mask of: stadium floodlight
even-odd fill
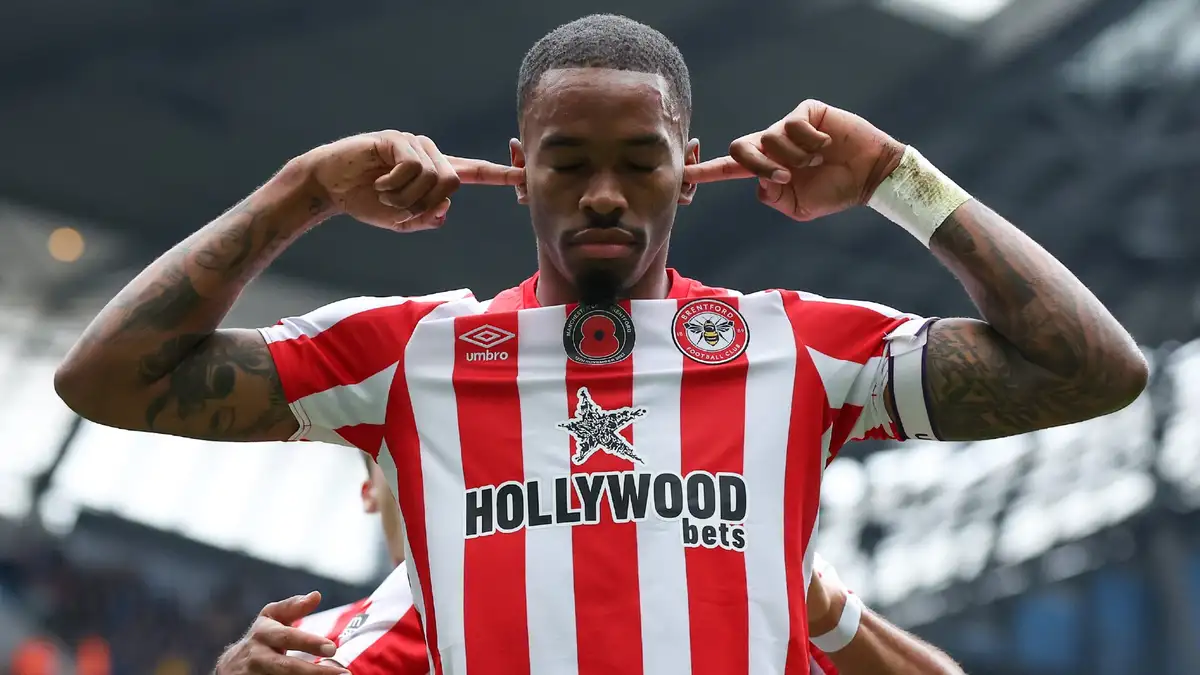
[[[880,0],[879,4],[881,8],[911,19],[943,29],[961,29],[979,25],[994,17],[1010,4],[1013,0]]]

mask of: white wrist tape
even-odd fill
[[[846,593],[846,602],[837,626],[832,630],[820,636],[810,636],[811,643],[826,654],[838,652],[843,649],[851,642],[858,632],[864,607],[862,601],[854,594]]]
[[[971,198],[969,194],[942,173],[913,147],[907,146],[898,167],[881,183],[867,204],[871,208],[906,230],[927,247],[934,232],[956,209]]]

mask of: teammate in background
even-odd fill
[[[688,662],[694,675],[808,671],[806,588],[823,469],[847,441],[870,437],[983,440],[1106,415],[1136,399],[1147,381],[1147,364],[1133,340],[1087,288],[1041,246],[961,189],[917,152],[850,112],[810,99],[767,128],[734,140],[727,156],[701,163],[698,140],[690,139],[691,84],[682,55],[663,34],[629,19],[602,14],[562,25],[532,46],[518,72],[518,138],[510,141],[511,167],[444,155],[429,137],[391,131],[353,136],[301,154],[246,199],[152,263],[97,316],[55,374],[56,391],[81,416],[110,426],[222,440],[316,439],[355,446],[377,459],[394,486],[407,524],[413,587],[435,673],[664,673]],[[865,204],[909,232],[960,279],[984,319],[926,319],[878,306],[777,289],[743,295],[686,278],[665,265],[677,206],[690,204],[701,182],[752,177],[760,202],[800,222]],[[360,298],[342,301],[260,331],[217,329],[241,290],[296,238],[337,213],[401,232],[440,227],[460,183],[508,184],[529,211],[537,242],[538,273],[486,303],[463,291],[416,298]],[[814,64],[797,64],[772,86],[793,87]],[[807,251],[790,251],[783,258],[801,266]]]
[[[379,515],[387,551],[394,567],[392,571],[370,596],[354,603],[314,613],[321,599],[317,591],[266,605],[243,638],[226,649],[218,659],[213,675],[332,675],[347,671],[327,661],[318,666],[315,661],[338,653],[341,665],[351,665],[359,657],[370,666],[354,665],[360,673],[383,672],[389,675],[423,675],[429,672],[423,634],[413,605],[405,561],[403,522],[397,503],[379,466],[364,454],[367,476],[361,488],[364,513]],[[375,632],[382,621],[387,623],[371,649],[352,647],[350,651],[338,650],[348,636]],[[372,671],[360,670],[366,667],[384,668]]]
[[[213,675],[334,675],[348,671],[357,675],[427,675],[429,668],[424,639],[412,600],[404,559],[403,524],[398,506],[380,467],[364,455],[367,477],[360,489],[365,513],[379,514],[385,542],[394,569],[371,595],[358,602],[314,613],[321,597],[317,591],[266,605],[243,638],[225,650],[217,662]],[[950,657],[849,600],[851,596],[833,567],[817,554],[807,597],[808,623],[811,640],[826,645],[828,653],[810,644],[810,671],[818,675],[963,675]]]
[[[945,653],[911,635],[865,608],[846,588],[834,568],[818,555],[807,598],[811,639],[826,645],[828,654],[812,643],[810,669],[812,675],[965,675],[960,667]],[[387,605],[401,611],[372,613],[370,622],[344,638],[331,661],[349,666],[354,675],[406,674],[414,671],[391,669],[388,665],[412,654],[411,632],[402,627],[412,614],[398,602]],[[275,671],[262,671],[262,675],[274,675]],[[428,671],[422,661],[422,674]]]
[[[814,572],[808,593],[809,631],[813,645],[810,670],[813,675],[937,675],[964,675],[963,670],[947,654],[910,634],[870,611],[847,589],[834,568],[817,554],[815,558]]]

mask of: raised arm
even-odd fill
[[[244,287],[298,236],[334,213],[346,213],[375,226],[408,232],[442,225],[449,205],[448,197],[462,182],[518,184],[521,171],[485,162],[445,157],[429,139],[393,131],[352,137],[320,147],[293,160],[244,201],[164,254],[114,297],[86,329],[55,374],[55,386],[61,398],[81,416],[109,426],[226,441],[276,440],[289,438],[299,427],[288,407],[280,377],[263,337],[256,331],[216,329]]]
[[[947,319],[934,323],[928,335],[925,384],[934,432],[943,440],[992,438],[1075,422],[1113,412],[1131,403],[1144,389],[1148,375],[1146,361],[1132,338],[1086,286],[1040,245],[973,198],[960,206],[933,232],[930,249],[961,281],[985,320]]]
[[[768,129],[740,138],[731,145],[730,156],[686,167],[684,180],[695,183],[751,176],[759,177],[759,200],[797,220],[806,221],[866,203],[913,234],[956,275],[976,304],[984,321],[960,318],[939,320],[928,329],[922,383],[933,433],[943,440],[969,440],[1007,436],[1096,417],[1125,407],[1141,393],[1149,376],[1145,359],[1131,337],[1091,292],[1045,249],[959,188],[917,153],[850,112],[810,99]],[[893,409],[893,390],[884,399]]]
[[[155,260],[111,300],[85,330],[56,373],[55,386],[62,399],[79,414],[100,423],[123,428],[221,440],[286,439],[298,426],[289,409],[264,339],[253,330],[216,330],[245,285],[268,265],[286,245],[327,215],[331,205],[308,185],[303,170],[294,162],[239,204]]]

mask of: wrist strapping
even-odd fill
[[[846,593],[846,602],[837,626],[827,633],[817,636],[810,636],[810,641],[819,649],[827,654],[837,652],[843,649],[851,642],[858,632],[864,608],[862,601],[855,595],[851,593]]]
[[[899,165],[878,187],[868,203],[869,207],[902,227],[928,247],[933,234],[956,209],[972,197],[940,171],[914,148],[907,145]]]

